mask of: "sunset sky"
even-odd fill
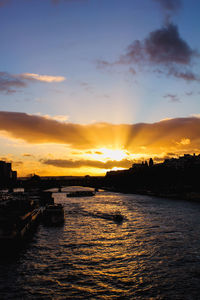
[[[12,162],[20,177],[35,173],[42,176],[65,175],[103,175],[111,169],[129,168],[134,161],[146,160],[152,157],[158,162],[166,158],[189,153],[200,153],[200,16],[200,1],[195,0],[43,0],[0,0],[0,104],[0,159]]]

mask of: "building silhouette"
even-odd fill
[[[8,186],[13,183],[16,182],[17,178],[17,171],[13,171],[12,168],[12,164],[4,161],[0,161],[0,186]]]
[[[154,163],[152,158],[149,161],[149,163],[145,162],[139,163],[134,163],[131,168],[124,170],[107,172],[105,179],[105,185],[112,187],[117,191],[139,193],[153,193],[156,195],[177,195],[180,197],[185,197],[189,193],[196,192],[200,193],[199,177],[200,171],[200,155],[195,155],[185,154],[177,158],[170,158],[161,163]]]

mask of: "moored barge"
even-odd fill
[[[64,216],[65,218],[64,210],[63,206],[60,204],[53,204],[55,205],[50,205],[46,206],[46,208],[43,213],[43,223],[46,225],[53,226],[62,225],[64,222]]]
[[[23,194],[18,195],[10,195],[8,194],[3,196],[1,194],[0,201],[0,242],[3,247],[7,246],[11,244],[16,244],[22,241],[27,234],[34,228],[38,221],[41,213],[41,209],[37,203],[30,199],[28,199],[27,195]]]

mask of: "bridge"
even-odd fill
[[[100,188],[104,187],[105,183],[105,178],[103,177],[88,176],[82,177],[50,177],[46,178],[37,176],[34,177],[34,176],[29,179],[24,180],[20,179],[18,179],[14,187],[20,187],[25,189],[26,190],[36,188],[42,190],[46,190],[52,188],[60,188],[68,186],[82,186],[96,188]]]

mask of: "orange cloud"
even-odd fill
[[[180,142],[177,142],[178,145],[188,145],[192,142],[189,141],[191,140],[187,138],[183,138],[183,140],[182,138]]]
[[[87,167],[91,167],[103,169],[112,169],[113,167],[126,168],[130,168],[132,164],[132,162],[126,159],[119,161],[113,161],[111,160],[104,162],[92,160],[83,160],[85,159],[79,160],[74,160],[54,159],[50,159],[46,160],[41,160],[42,163],[48,165],[65,168],[74,168]]]
[[[54,143],[61,144],[65,144],[69,146],[73,149],[95,149],[97,150],[101,148],[124,149],[131,151],[133,153],[141,153],[141,148],[145,154],[152,153],[158,154],[162,152],[173,152],[183,146],[185,151],[192,151],[200,149],[200,118],[193,117],[169,119],[151,124],[144,123],[134,124],[122,124],[98,123],[85,125],[69,123],[48,119],[42,116],[30,115],[25,113],[11,112],[0,112],[0,131],[10,137],[23,140],[31,144]]]
[[[45,117],[46,119],[55,120],[61,122],[66,122],[68,120],[68,116],[66,115],[57,115],[53,116],[46,114],[47,115],[42,115],[39,113],[37,113],[37,115]]]
[[[21,77],[25,79],[37,80],[39,81],[51,83],[52,82],[61,82],[65,80],[66,80],[66,78],[62,76],[57,76],[43,75],[32,73],[23,73],[25,74],[21,74]]]

